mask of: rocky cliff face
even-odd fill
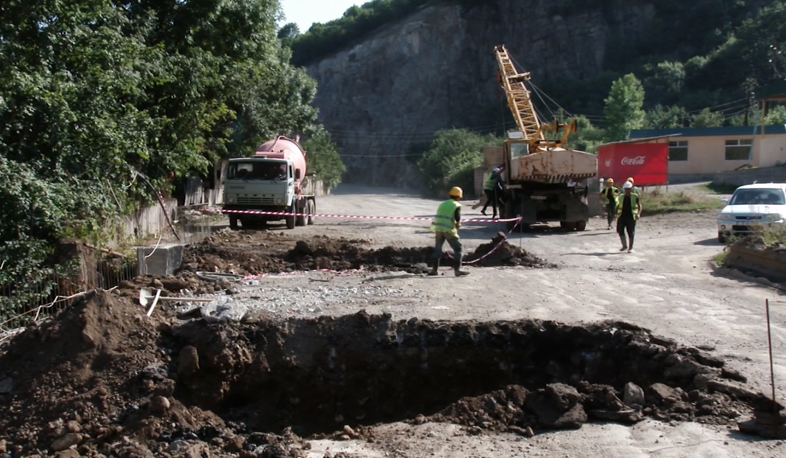
[[[497,67],[493,51],[495,45],[504,44],[523,69],[532,72],[534,82],[555,78],[590,78],[599,73],[621,42],[638,39],[645,32],[655,12],[651,1],[621,0],[600,2],[572,0],[490,0],[483,5],[466,10],[449,2],[424,8],[406,19],[385,27],[363,41],[309,66],[308,73],[318,81],[318,94],[315,101],[320,110],[320,119],[337,141],[348,170],[345,181],[397,186],[416,186],[418,173],[412,157],[413,148],[429,142],[437,130],[453,127],[462,127],[501,131],[502,109],[507,110],[496,80]]]

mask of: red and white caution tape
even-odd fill
[[[221,210],[221,213],[228,214],[249,214],[258,215],[281,216],[303,216],[308,217],[331,218],[364,219],[399,220],[433,221],[433,217],[407,217],[385,216],[354,215],[340,214],[321,214],[299,213],[280,211],[282,212],[251,210]],[[500,223],[511,222],[520,220],[520,218],[499,219],[479,218],[473,218],[469,219],[462,219],[461,222],[483,222]]]

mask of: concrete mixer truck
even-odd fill
[[[296,139],[279,136],[264,143],[249,157],[229,159],[227,166],[224,184],[224,197],[223,212],[228,215],[231,229],[238,230],[238,222],[245,228],[251,228],[272,221],[285,220],[288,229],[314,223],[314,216],[303,216],[242,213],[246,211],[279,212],[312,214],[316,213],[316,202],[314,193],[307,190],[314,189],[306,174],[306,153]]]

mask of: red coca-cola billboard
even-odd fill
[[[624,181],[629,177],[633,177],[636,186],[667,184],[668,180],[668,143],[645,143],[625,142],[603,145],[599,147],[598,156],[598,177],[603,178],[613,178],[618,184]]]

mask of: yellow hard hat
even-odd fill
[[[630,176],[627,180],[627,182],[634,183],[634,179],[631,177]]]
[[[608,183],[611,184],[615,183],[614,182],[613,178],[609,178],[605,181]]]
[[[449,194],[451,197],[455,197],[460,199],[463,198],[463,190],[459,187],[454,187],[450,190]]]

